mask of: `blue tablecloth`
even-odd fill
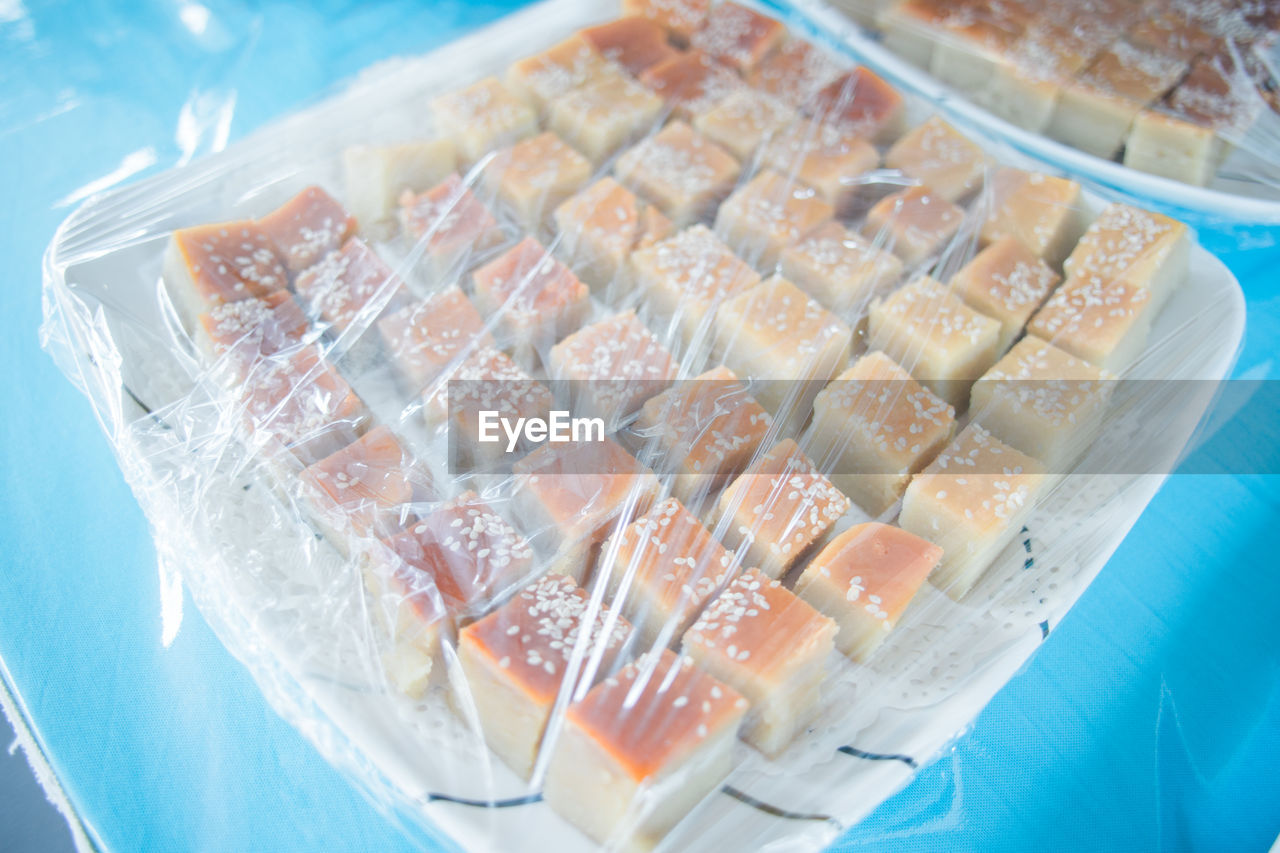
[[[218,143],[219,117],[233,106],[232,138],[320,95],[376,58],[425,50],[502,13],[510,4],[317,3],[309,7],[153,0],[124,8],[9,0],[0,5],[0,255],[6,275],[0,286],[0,394],[3,404],[0,511],[0,655],[6,684],[90,836],[105,849],[221,850],[406,849],[410,843],[267,707],[243,669],[226,654],[192,607],[173,646],[162,647],[158,582],[147,526],[87,405],[38,348],[40,257],[56,226],[86,190],[167,166]],[[840,841],[848,849],[1059,849],[1071,846],[1266,849],[1280,832],[1280,575],[1273,549],[1280,494],[1275,476],[1174,476],[1087,594],[952,751]],[[1202,235],[1240,277],[1249,301],[1249,325],[1238,373],[1271,378],[1280,330],[1280,251],[1273,247],[1242,254],[1228,236]],[[1231,439],[1275,447],[1278,428],[1256,412]],[[188,126],[200,132],[175,133],[185,104]]]

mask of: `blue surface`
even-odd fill
[[[233,138],[321,94],[376,58],[425,50],[517,4],[318,3],[308,7],[217,3],[200,36],[201,6],[188,2],[138,4],[127,11],[89,2],[75,9],[0,0],[0,259],[9,273],[0,288],[0,399],[4,400],[0,548],[10,559],[0,578],[0,656],[32,726],[91,834],[104,849],[406,850],[411,844],[267,707],[242,667],[227,655],[191,606],[174,645],[162,648],[158,583],[148,529],[86,404],[38,348],[40,255],[78,188],[124,166],[163,168],[182,156],[173,128],[193,88],[212,106],[236,92]],[[955,749],[841,840],[847,849],[1053,849],[1071,846],[1266,849],[1280,832],[1280,581],[1271,544],[1280,514],[1280,484],[1274,476],[1174,476],[1099,578],[1027,668],[1001,692]],[[1280,325],[1280,252],[1235,253],[1233,241],[1205,234],[1241,279],[1249,296],[1249,327],[1238,371],[1272,378]],[[1275,453],[1278,429],[1255,413],[1251,422],[1233,427],[1229,441],[1253,441]]]

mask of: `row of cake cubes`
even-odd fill
[[[1280,6],[1273,2],[1242,4],[1221,0],[1188,3],[1177,0],[1087,0],[1067,5],[1024,0],[845,0],[840,5],[881,32],[891,49],[1020,127],[1045,134],[1100,157],[1117,158],[1136,169],[1200,185],[1208,183],[1231,148],[1263,110],[1278,110],[1277,83],[1263,56],[1280,25]]]

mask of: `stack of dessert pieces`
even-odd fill
[[[1280,30],[1280,6],[1273,2],[1239,3],[1227,0],[1086,0],[1065,4],[1026,0],[842,0],[837,4],[882,33],[886,46],[1017,126],[1049,136],[1100,157],[1119,160],[1136,169],[1198,185],[1210,183],[1232,146],[1240,141],[1261,113],[1280,111],[1280,83],[1268,58]]]
[[[260,217],[175,231],[164,266],[168,291],[224,393],[230,422],[282,494],[362,571],[389,684],[406,695],[441,694],[516,774],[540,783],[549,806],[599,842],[653,844],[727,776],[738,737],[768,756],[778,756],[822,711],[821,687],[835,667],[867,662],[927,581],[960,600],[1014,537],[1054,473],[1067,470],[1106,410],[1106,381],[1142,351],[1151,320],[1186,268],[1186,227],[1153,213],[1111,204],[1090,224],[1075,182],[992,164],[981,147],[939,117],[907,129],[901,95],[865,68],[849,68],[765,15],[730,1],[626,0],[624,18],[580,31],[492,76],[431,101],[436,139],[354,147],[344,154],[347,207],[316,186]],[[555,444],[526,433],[496,444],[480,438],[485,417],[544,419],[556,408],[601,422],[601,433]],[[377,418],[361,382],[373,370],[392,376],[399,418]]]

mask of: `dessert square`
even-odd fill
[[[665,651],[650,653],[594,687],[583,700],[570,706],[552,753],[544,788],[544,798],[554,811],[596,841],[619,849],[650,850],[698,802],[718,788],[731,769],[732,746],[749,703],[738,692],[695,667],[691,659]]]
[[[1229,147],[1220,136],[1214,126],[1190,121],[1186,116],[1161,107],[1141,111],[1135,118],[1124,148],[1123,165],[1144,172],[1171,178],[1199,186],[1205,186],[1213,179],[1229,151]]]
[[[964,596],[1021,529],[1043,482],[1043,467],[1037,461],[1000,442],[977,424],[971,424],[920,474],[913,479],[905,494],[899,521],[902,528],[941,547],[944,554],[929,581],[957,601]]]
[[[786,28],[779,21],[756,12],[731,0],[724,0],[712,7],[703,26],[690,37],[692,46],[705,52],[713,58],[743,73],[751,71],[771,52],[779,46],[786,37]]]
[[[595,547],[606,538],[614,527],[624,525],[633,517],[647,510],[659,491],[659,484],[654,474],[614,441],[606,438],[602,441],[582,441],[563,444],[545,444],[514,464],[513,511],[528,531],[538,531],[535,538],[552,560],[551,572],[571,575],[581,583],[589,571]]]
[[[533,107],[507,89],[497,78],[488,77],[458,91],[436,97],[430,104],[436,130],[454,143],[460,165],[469,167],[490,151],[536,134],[538,117]]]
[[[603,57],[590,41],[581,34],[575,34],[550,48],[513,63],[506,72],[505,81],[509,88],[544,112],[553,98],[609,75],[620,74],[619,69]]]
[[[551,712],[560,693],[572,694],[610,672],[631,632],[625,620],[602,607],[592,605],[589,597],[570,577],[549,574],[525,587],[500,608],[462,629],[457,650],[467,688],[465,701],[475,708],[486,743],[512,770],[526,780],[531,776]]]
[[[163,275],[168,293],[188,329],[194,329],[199,315],[214,306],[251,297],[262,298],[271,292],[286,289],[289,283],[288,274],[274,243],[256,223],[245,220],[180,229],[173,232],[165,251]]]
[[[437,184],[457,169],[457,157],[453,142],[447,138],[409,141],[385,145],[359,145],[346,148],[343,153],[343,164],[345,196],[351,211],[366,233],[389,230],[399,208],[399,200],[404,192],[420,193]]]
[[[339,248],[356,231],[357,221],[334,199],[319,186],[311,186],[299,193],[279,208],[257,221],[259,228],[274,243],[281,258],[290,272],[297,273],[321,260],[326,254]]]
[[[1013,236],[1051,265],[1058,266],[1066,258],[1085,227],[1080,185],[1071,180],[1009,168],[1000,168],[990,176],[987,191],[978,207],[987,214],[979,235],[983,244],[993,242],[1004,236]]]
[[[905,117],[904,103],[900,93],[876,74],[865,67],[860,66],[841,75],[818,92],[814,99],[812,113],[819,122],[836,126],[840,131],[856,137],[879,143],[890,143],[902,133]]]
[[[616,429],[618,422],[632,415],[644,401],[665,389],[677,375],[678,366],[671,354],[636,316],[632,309],[582,327],[551,349],[548,369],[554,379],[571,384],[568,390],[572,410],[579,415],[601,418],[610,432]]]
[[[548,127],[595,163],[600,164],[620,148],[644,135],[652,127],[664,108],[664,102],[648,88],[622,75],[611,75],[559,96],[550,102]]]
[[[766,409],[785,420],[793,416],[803,418],[818,390],[816,385],[824,384],[843,368],[850,356],[852,335],[850,327],[789,281],[776,275],[766,282],[725,302],[715,315],[716,350],[724,364],[744,379],[770,380],[753,387],[753,394]]]
[[[664,99],[676,117],[684,121],[690,121],[712,108],[733,92],[746,88],[739,76],[701,51],[690,50],[653,65],[640,75],[640,81]]]
[[[843,315],[867,305],[874,296],[882,292],[901,278],[904,268],[902,261],[891,253],[873,246],[856,233],[847,230],[839,222],[828,222],[780,252],[781,273],[828,309]],[[858,316],[865,314],[864,310],[856,310]]]
[[[387,680],[393,688],[413,699],[422,698],[434,675],[441,670],[434,665],[441,655],[441,639],[452,632],[452,620],[431,577],[425,573],[416,571],[397,558],[385,546],[377,545],[373,550],[381,559],[364,558],[362,568],[367,604],[383,634],[382,666]]]
[[[495,343],[482,318],[457,285],[452,285],[416,304],[408,306],[380,320],[378,326],[383,348],[407,389],[414,394],[421,392],[446,369],[481,347],[494,347]]]
[[[709,0],[622,0],[622,15],[627,16],[637,16],[653,21],[663,28],[677,45],[686,45],[694,33],[704,25],[711,4]]]
[[[1190,248],[1187,225],[1160,214],[1142,210],[1120,203],[1111,203],[1087,229],[1064,264],[1064,271],[1069,279],[1087,279],[1099,282],[1121,281],[1151,291],[1153,310],[1158,310],[1172,292],[1185,280]]]
[[[359,237],[348,240],[341,250],[332,253],[297,277],[294,288],[313,316],[320,318],[339,334],[356,325],[358,334],[388,312],[402,309],[412,301],[412,295],[398,275]]]
[[[973,419],[1002,441],[1040,461],[1049,473],[1065,473],[1068,465],[1083,451],[1103,416],[1114,378],[1100,368],[1078,359],[1030,334],[1022,340],[973,386],[970,409]]]
[[[915,381],[909,373],[882,352],[872,351],[860,357],[817,395],[807,445],[809,453],[835,486],[871,515],[880,515],[901,498],[912,475],[924,468],[952,437],[955,429],[955,409]]]
[[[801,121],[779,131],[764,146],[760,157],[764,165],[788,177],[793,177],[817,190],[821,197],[843,214],[849,211],[864,184],[858,179],[879,166],[879,154],[871,144],[831,126]]]
[[[853,526],[836,537],[814,558],[796,583],[796,593],[840,626],[834,642],[842,653],[856,661],[866,661],[888,635],[943,555],[943,550],[936,545],[903,529],[887,524],[872,522]]]
[[[870,209],[861,233],[876,244],[892,251],[910,265],[917,265],[942,252],[959,230],[964,220],[964,211],[927,187],[917,186],[884,197]]]
[[[999,322],[975,311],[937,281],[926,276],[918,278],[887,297],[873,303],[869,314],[868,346],[882,351],[900,365],[909,366],[911,374],[943,400],[960,410],[966,404],[971,384],[994,364],[997,358],[1001,326]]]
[[[1094,276],[1069,279],[1055,291],[1028,324],[1027,331],[1069,353],[1113,372],[1120,372],[1134,361],[1144,348],[1153,318],[1153,291],[1120,279],[1107,282]]]
[[[800,106],[809,104],[821,89],[837,77],[842,69],[835,58],[810,42],[799,38],[790,38],[778,49],[761,61],[748,78],[752,86],[785,103]]]
[[[589,289],[534,238],[527,237],[517,245],[473,273],[476,306],[487,316],[496,318],[496,334],[517,361],[531,370],[560,338],[579,326],[589,311]]]
[[[649,67],[678,54],[677,50],[668,42],[666,29],[649,18],[632,15],[581,30],[581,35],[606,59],[616,64],[633,76],[638,76]]]
[[[745,570],[715,599],[684,635],[683,650],[702,668],[748,698],[750,706],[741,737],[771,757],[779,754],[812,719],[819,707],[821,684],[828,674],[828,662],[837,625],[780,584],[754,569]]]
[[[745,468],[764,439],[772,423],[772,418],[748,392],[745,384],[728,368],[720,365],[690,380],[681,381],[645,402],[634,425],[637,437],[657,453],[659,474],[665,475],[673,493],[688,505],[697,507],[705,496],[726,483]]]
[[[741,162],[749,163],[756,150],[766,139],[799,119],[798,115],[781,101],[765,94],[745,89],[730,94],[712,108],[694,118],[693,125],[696,130],[723,147]]]
[[[705,604],[727,581],[737,566],[730,554],[696,517],[675,498],[666,498],[609,539],[602,548],[597,574],[607,586],[608,599],[627,616],[645,646],[674,645]]]
[[[553,213],[559,236],[555,251],[596,293],[606,292],[622,271],[631,252],[649,247],[669,236],[673,230],[672,222],[660,211],[642,200],[607,175],[562,203]]]
[[[682,227],[711,213],[715,205],[731,191],[741,171],[737,161],[726,151],[681,121],[673,121],[656,134],[624,152],[617,160],[614,171],[619,181],[656,205],[678,226]]]
[[[398,532],[414,519],[413,502],[433,499],[435,491],[428,475],[416,466],[411,456],[387,427],[379,424],[355,441],[305,469],[300,475],[301,497],[312,521],[345,556],[352,552],[357,540],[367,537],[383,538]]]
[[[739,258],[704,225],[695,225],[652,246],[633,251],[629,264],[629,276],[651,313],[675,326],[686,348],[711,338],[713,314],[723,302],[758,285],[761,277],[745,262]]]
[[[922,69],[928,70],[939,33],[946,20],[947,4],[938,0],[901,0],[897,3],[890,0],[857,0],[861,3],[873,2],[880,7],[875,13],[866,13],[881,31],[884,43],[892,52]]]
[[[253,363],[263,357],[269,357],[298,345],[306,339],[310,330],[310,325],[300,306],[287,291],[274,291],[260,298],[252,297],[234,302],[217,304],[200,315],[195,338],[208,364],[229,353],[230,368],[235,379],[239,382]]]
[[[400,199],[400,217],[404,232],[413,245],[413,250],[421,252],[419,263],[431,282],[446,280],[460,269],[471,265],[493,248],[505,242],[506,237],[497,220],[487,206],[480,201],[457,174],[453,172],[442,181],[421,194],[406,192]]]
[[[954,275],[949,285],[969,306],[1001,323],[997,348],[1000,353],[1005,353],[1025,327],[1031,316],[1062,278],[1032,251],[1014,237],[1005,236],[988,245]]]
[[[986,169],[986,157],[982,149],[941,118],[935,115],[902,136],[885,154],[885,167],[903,172],[949,202],[959,201],[981,187]]]
[[[721,520],[716,527],[727,547],[737,551],[743,565],[755,566],[772,578],[781,578],[813,547],[823,540],[851,505],[849,499],[825,477],[792,439],[784,439],[758,459],[721,494],[718,509]]]
[[[759,269],[773,269],[777,265],[780,252],[832,218],[835,209],[813,189],[768,169],[761,171],[748,183],[740,187],[720,206],[716,219],[716,233],[741,257],[752,260]]]
[[[586,183],[592,172],[591,162],[550,131],[517,143],[497,153],[484,170],[482,179],[487,189],[492,192],[513,211],[518,222],[529,231],[538,232],[551,211]]]
[[[961,91],[980,90],[987,85],[1001,59],[1009,53],[1018,42],[1023,30],[1023,23],[1016,14],[1009,14],[1017,7],[1001,6],[996,14],[982,14],[984,10],[980,5],[975,14],[948,16],[930,57],[930,71],[935,78],[946,81]]]

